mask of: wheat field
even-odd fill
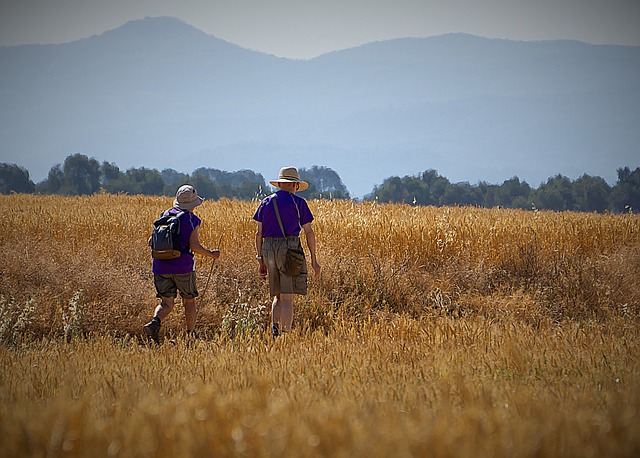
[[[640,219],[635,215],[559,213],[497,209],[419,207],[345,201],[310,201],[323,277],[310,280],[309,295],[297,298],[293,332],[274,341],[267,332],[269,299],[266,285],[258,279],[253,247],[255,202],[207,201],[195,211],[203,221],[199,239],[209,248],[221,247],[222,255],[215,265],[198,257],[198,339],[186,342],[181,304],[163,324],[163,346],[148,345],[141,330],[156,306],[147,241],[154,218],[173,201],[169,198],[100,194],[88,197],[0,195],[3,261],[0,270],[0,456],[306,456],[553,456],[638,456],[640,452]]]

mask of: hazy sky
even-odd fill
[[[451,32],[464,32],[482,36],[523,40],[556,39],[573,39],[599,44],[625,44],[640,45],[640,0],[311,0],[18,0],[3,0],[0,4],[0,46],[40,43],[60,43],[98,34],[117,27],[131,20],[151,16],[172,16],[180,18],[210,34],[244,47],[285,57],[308,58],[337,49],[342,49],[373,41],[401,37],[424,37]]]

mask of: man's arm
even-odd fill
[[[217,250],[210,250],[202,246],[199,241],[198,232],[198,226],[192,232],[189,239],[190,249],[195,253],[201,254],[217,259],[220,255],[220,251],[216,249]]]
[[[317,261],[316,244],[315,234],[312,228],[311,223],[307,223],[302,226],[306,236],[307,244],[311,257],[311,261],[314,272],[314,278],[318,278],[320,275],[321,267]]]
[[[258,260],[259,264],[259,275],[261,279],[266,279],[267,273],[267,269],[266,264],[262,256],[262,246],[263,242],[262,231],[262,222],[257,222],[257,228],[255,236],[256,259]]]

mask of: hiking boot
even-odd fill
[[[144,330],[145,334],[157,344],[159,344],[159,338],[160,322],[154,317],[151,321],[144,326]]]

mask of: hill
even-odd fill
[[[306,60],[290,60],[249,50],[224,41],[173,18],[145,18],[90,38],[64,44],[0,47],[0,162],[18,163],[28,169],[36,181],[44,178],[50,167],[75,151],[126,167],[142,166],[188,171],[202,166],[225,170],[251,169],[270,178],[284,163],[304,167],[319,163],[338,171],[353,196],[362,196],[387,177],[435,169],[454,180],[501,182],[515,175],[535,185],[558,172],[574,178],[586,172],[614,182],[616,166],[639,166],[640,115],[640,47],[591,45],[572,41],[520,42],[454,34],[418,39],[401,39],[372,43]]]

